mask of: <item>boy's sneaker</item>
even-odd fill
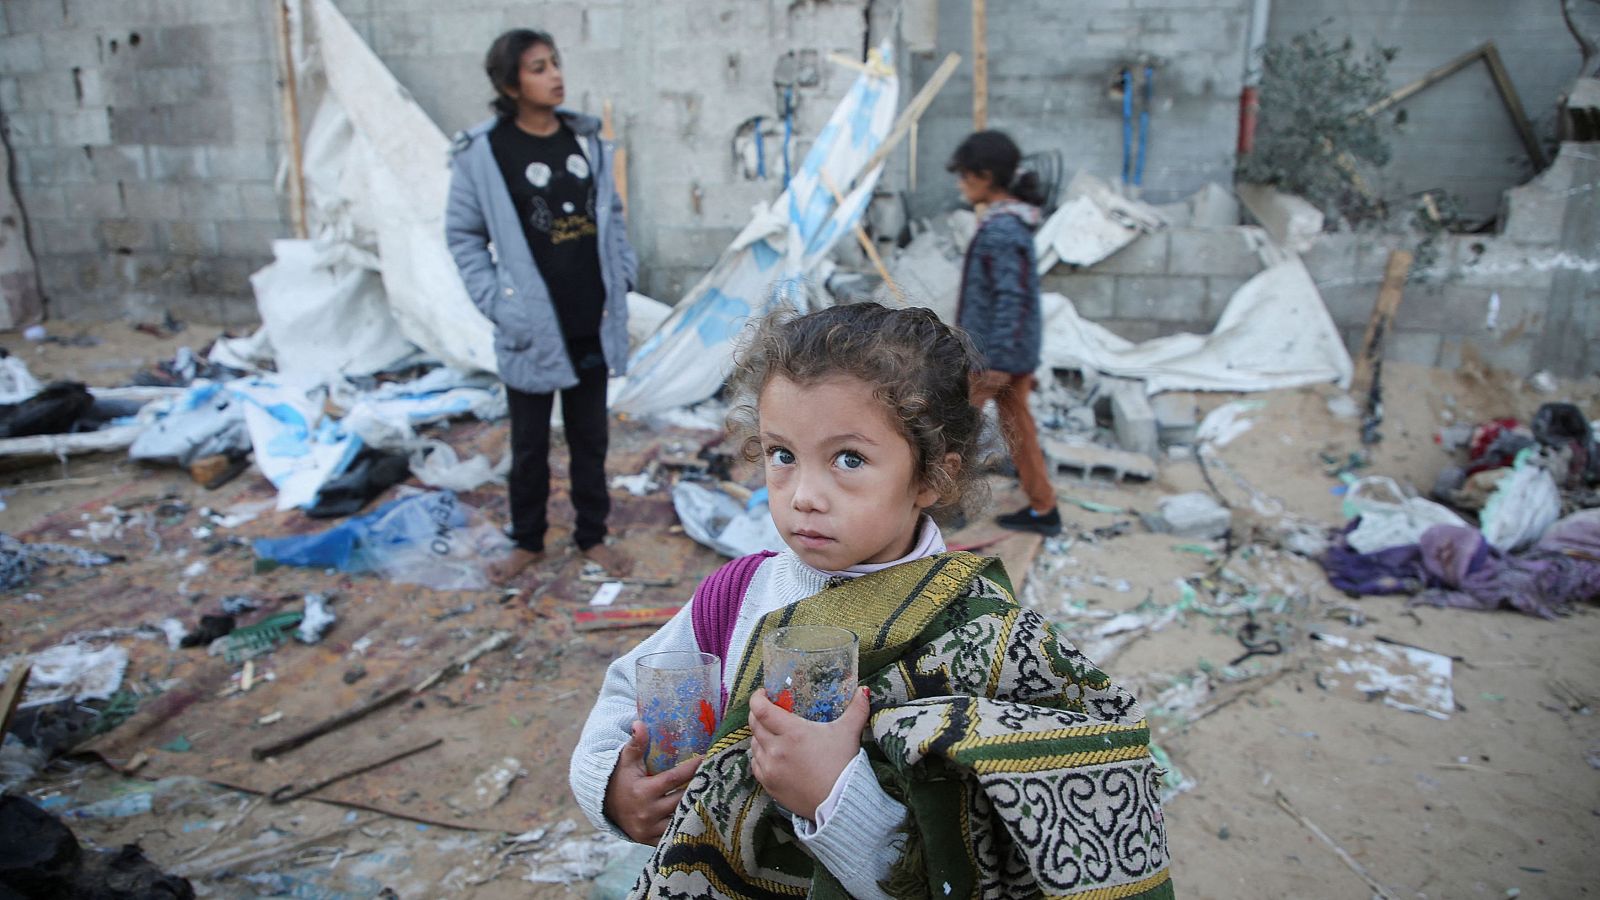
[[[1048,513],[1040,514],[1033,511],[1030,507],[1026,506],[1016,512],[999,516],[995,520],[1001,527],[1011,530],[1033,532],[1046,536],[1055,536],[1061,534],[1062,522],[1058,508],[1052,508]]]

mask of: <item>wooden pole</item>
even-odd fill
[[[1403,296],[1403,289],[1413,261],[1413,253],[1398,249],[1391,252],[1374,310],[1369,320],[1356,362],[1352,393],[1358,397],[1365,395],[1372,385],[1375,368],[1382,355],[1382,347]]]
[[[972,0],[973,88],[973,125],[975,132],[987,129],[988,82],[987,55],[986,0]]]
[[[628,200],[627,151],[616,140],[614,124],[613,105],[611,99],[607,98],[603,103],[602,139],[613,142],[614,186],[626,212]]]
[[[890,274],[875,245],[858,222],[853,229],[855,236],[880,276],[901,305],[908,305],[907,297]],[[818,173],[822,182],[835,199],[836,208],[844,206],[844,197],[824,169],[819,169]]]
[[[272,0],[276,10],[280,74],[280,105],[285,133],[288,143],[288,192],[295,236],[303,240],[309,236],[309,229],[303,172],[303,150],[297,92],[297,83],[291,42],[288,0]]]

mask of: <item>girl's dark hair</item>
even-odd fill
[[[556,45],[553,36],[546,32],[522,28],[503,32],[492,44],[486,55],[484,67],[495,93],[490,105],[498,116],[508,117],[516,115],[516,101],[505,95],[504,90],[517,88],[520,83],[520,72],[522,56],[531,47],[542,44],[555,51]]]
[[[988,175],[996,186],[1022,201],[1034,205],[1042,205],[1045,200],[1038,175],[1030,170],[1019,168],[1022,154],[1015,142],[1005,133],[993,130],[972,133],[956,148],[946,166],[948,171]]]
[[[737,354],[728,389],[733,404],[726,423],[748,461],[760,460],[759,397],[775,375],[805,386],[840,377],[854,377],[867,383],[912,448],[921,482],[937,490],[940,498],[930,512],[943,519],[981,491],[983,483],[975,466],[981,418],[969,401],[969,375],[979,369],[979,359],[968,336],[924,308],[889,308],[871,302],[829,308],[802,316],[785,307],[760,319],[748,330]],[[945,456],[954,452],[961,461],[953,472],[945,464]]]

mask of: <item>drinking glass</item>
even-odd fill
[[[645,724],[650,738],[644,762],[649,775],[663,772],[708,749],[718,724],[721,698],[720,661],[714,654],[692,651],[665,651],[645,655],[636,662],[638,716]]]
[[[826,722],[837,719],[849,704],[857,687],[858,675],[858,639],[856,634],[844,628],[818,625],[798,625],[778,629],[767,636],[763,644],[763,685],[769,698],[778,706],[811,721]]]

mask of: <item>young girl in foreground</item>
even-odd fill
[[[571,763],[571,786],[592,823],[657,848],[633,894],[651,897],[880,897],[1171,896],[1165,835],[1147,727],[1137,703],[1034,613],[1018,607],[999,561],[948,551],[931,514],[955,509],[972,483],[978,416],[968,402],[968,379],[977,362],[969,341],[927,311],[863,304],[764,319],[737,359],[730,424],[752,458],[764,460],[771,512],[787,551],[733,561],[709,578],[675,619],[611,666]],[[644,774],[644,725],[636,720],[635,662],[643,653],[698,649],[720,652],[728,695],[721,725],[706,757],[656,775]],[[759,687],[761,635],[773,628],[808,623],[844,626],[859,635],[861,692],[834,722],[810,723],[775,705]]]

